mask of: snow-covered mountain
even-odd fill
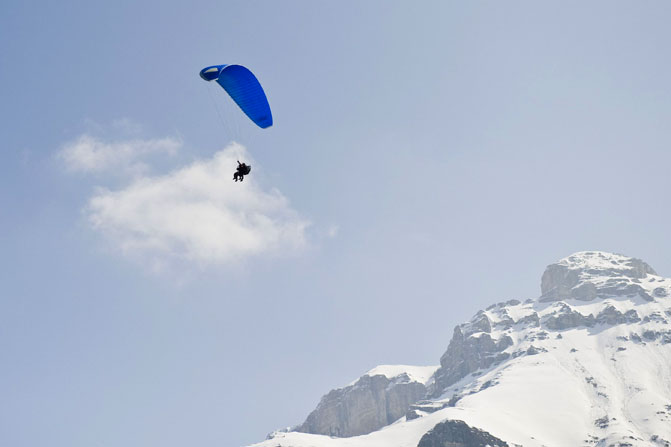
[[[541,297],[522,302],[515,300],[494,304],[457,327],[439,366],[430,367],[394,366],[386,365],[373,369],[351,384],[328,393],[306,420],[291,431],[275,432],[257,447],[474,447],[495,446],[554,447],[593,446],[606,447],[671,446],[671,279],[659,277],[650,266],[638,259],[602,252],[579,252],[547,267],[541,281]]]

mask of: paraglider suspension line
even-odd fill
[[[208,87],[207,91],[210,98],[214,105],[215,109],[224,129],[228,128],[227,127],[227,124],[220,110],[216,100],[215,99],[212,93],[212,87],[208,82]]]

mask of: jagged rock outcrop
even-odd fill
[[[445,353],[441,356],[440,365],[434,376],[434,383],[429,394],[434,397],[439,396],[445,388],[479,369],[487,368],[510,357],[510,353],[502,352],[514,343],[509,336],[505,335],[497,339],[493,339],[490,334],[491,330],[491,323],[484,313],[478,315],[471,323],[463,324],[456,327],[452,338]]]
[[[595,323],[595,317],[591,314],[586,316],[577,311],[573,310],[570,306],[562,303],[558,311],[550,315],[544,322],[545,327],[551,330],[565,330],[582,326],[587,327],[592,327]]]
[[[515,323],[525,326],[529,326],[536,327],[540,326],[540,319],[539,315],[535,312],[532,313],[523,317]]]
[[[647,330],[642,333],[643,339],[650,341],[660,340],[662,344],[667,344],[671,343],[671,331],[661,331]]]
[[[664,298],[668,296],[670,294],[669,293],[666,288],[658,287],[653,290],[653,295],[658,298]]]
[[[565,330],[580,327],[592,327],[598,324],[603,324],[610,325],[636,323],[641,321],[636,311],[631,309],[623,313],[618,310],[612,305],[608,305],[600,311],[596,318],[593,314],[584,315],[562,302],[559,310],[548,317],[544,323],[545,327],[552,330]]]
[[[618,310],[612,305],[608,305],[596,316],[596,323],[612,325],[619,324],[637,323],[641,321],[637,313],[633,308],[623,313]]]
[[[438,424],[421,438],[418,447],[508,447],[508,443],[494,436],[487,432],[471,426],[460,420],[448,420]]]
[[[333,390],[323,397],[317,407],[295,431],[341,437],[350,437],[369,433],[387,425],[404,416],[411,405],[424,397],[427,391],[426,385],[415,380],[405,372],[395,377],[389,378],[382,374],[364,375],[352,385],[339,389]]]

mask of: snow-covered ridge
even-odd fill
[[[593,270],[606,270],[614,268],[630,267],[633,263],[642,263],[647,265],[640,260],[622,255],[599,251],[581,251],[573,254],[557,262],[557,264],[564,265],[572,269]],[[650,273],[657,274],[650,268]]]
[[[405,374],[412,381],[426,385],[429,381],[434,373],[438,369],[439,365],[427,366],[399,365],[379,365],[366,372],[363,376],[371,376],[382,375],[389,379],[393,379]],[[351,386],[361,379],[359,378],[349,383],[347,386]]]

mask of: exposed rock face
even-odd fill
[[[596,317],[592,314],[584,315],[574,310],[565,303],[557,303],[561,305],[558,311],[550,315],[544,322],[545,327],[551,330],[565,330],[580,327],[592,327],[598,324],[612,325],[621,324],[627,324],[640,322],[641,320],[636,311],[631,309],[623,313],[618,310],[612,305],[608,305],[600,311]]]
[[[333,390],[323,397],[315,410],[311,413],[303,424],[295,429],[295,431],[341,437],[355,436],[370,433],[395,421],[405,415],[411,405],[424,397],[426,393],[426,388],[424,384],[413,380],[405,373],[391,379],[383,375],[364,375],[355,384],[342,388]]]
[[[602,310],[596,317],[596,322],[600,324],[606,324],[610,325],[621,324],[636,323],[641,321],[637,313],[633,308],[623,313],[619,311],[613,306],[609,305]]]
[[[518,324],[526,326],[527,325],[531,326],[536,327],[540,326],[540,319],[537,313],[533,311],[533,313],[524,317],[520,319],[517,323]]]
[[[486,315],[480,314],[472,322],[455,327],[454,333],[446,351],[442,356],[440,362],[441,366],[436,372],[434,379],[434,384],[429,394],[434,397],[439,396],[445,388],[455,383],[469,374],[483,368],[487,368],[510,357],[509,353],[501,352],[514,343],[507,334],[496,340],[491,337],[491,323]]]
[[[647,330],[642,333],[643,338],[648,341],[654,341],[659,339],[663,344],[667,344],[671,343],[671,331],[659,331]]]
[[[653,289],[653,294],[654,296],[659,298],[663,298],[667,297],[669,293],[665,288],[660,287]]]
[[[544,323],[545,327],[552,330],[565,330],[582,326],[591,327],[595,325],[595,317],[591,314],[586,316],[574,310],[569,306],[565,304],[562,304],[559,310],[547,318]]]
[[[540,302],[558,301],[570,298],[585,301],[589,301],[602,296],[624,296],[639,295],[650,302],[653,298],[640,285],[640,280],[656,273],[648,264],[638,259],[601,252],[580,252],[547,267],[541,279],[541,293]],[[662,296],[667,290],[661,289],[654,294]]]
[[[418,447],[508,447],[508,444],[502,440],[497,438],[485,431],[469,426],[464,422],[459,420],[448,420],[438,424],[421,438]]]

